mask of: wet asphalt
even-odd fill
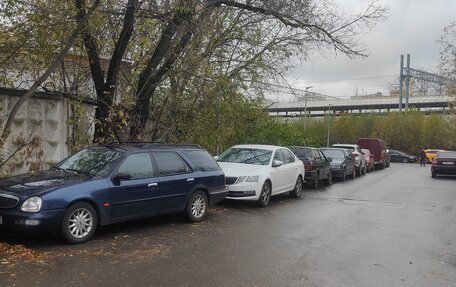
[[[397,164],[384,170],[380,170],[355,179],[336,183],[329,187],[323,186],[316,190],[306,188],[301,199],[293,199],[285,195],[274,197],[268,208],[258,208],[249,203],[225,201],[212,208],[206,221],[196,224],[187,223],[181,214],[137,221],[99,228],[92,241],[79,245],[66,245],[50,235],[26,235],[0,230],[0,241],[10,244],[22,244],[43,256],[42,262],[15,261],[12,265],[0,265],[0,286],[238,286],[452,286],[456,286],[456,177],[431,179],[430,166],[421,167],[417,164]]]

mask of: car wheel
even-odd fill
[[[85,242],[89,240],[93,235],[97,227],[98,223],[98,216],[93,206],[88,203],[84,202],[79,202],[70,206],[66,211],[62,220],[61,225],[61,233],[64,239],[69,243],[73,244],[77,244]]]
[[[198,190],[193,193],[188,201],[186,209],[187,216],[190,221],[193,222],[198,222],[202,221],[205,217],[207,213],[208,205],[208,200],[206,194],[202,191]]]
[[[269,205],[269,203],[271,195],[271,185],[267,180],[263,185],[261,193],[259,198],[257,202],[258,206],[263,207],[265,207]]]
[[[367,172],[367,168],[365,164],[364,167],[362,171],[362,175],[365,175]]]
[[[436,172],[432,170],[431,172],[432,178],[436,178],[437,177],[437,173]]]
[[[356,168],[355,168],[352,173],[352,179],[355,179],[356,177]]]
[[[328,185],[332,185],[333,181],[331,169],[328,174],[327,183]]]
[[[408,163],[408,161],[405,157],[402,161],[404,163]]]
[[[341,178],[342,181],[346,181],[346,168],[344,168]]]
[[[301,196],[303,185],[303,183],[301,177],[299,176],[296,182],[295,187],[290,193],[290,196],[294,198],[300,198]]]

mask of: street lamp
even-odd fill
[[[304,97],[305,101],[304,114],[304,133],[306,132],[307,112],[307,102],[308,90],[314,86],[307,86],[305,89],[305,99]]]

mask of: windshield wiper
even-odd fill
[[[257,155],[256,156],[252,150],[249,150],[250,152],[253,156],[253,157],[248,158],[242,161],[241,162],[241,163],[245,163],[250,160],[255,159],[259,162],[262,164],[260,165],[265,165],[265,161],[264,163],[259,157],[269,154],[269,152],[267,152]]]
[[[89,176],[93,176],[93,174],[89,172],[84,170],[70,169],[65,169],[68,171],[77,172],[75,173],[87,175]]]

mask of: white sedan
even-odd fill
[[[271,196],[287,192],[289,192],[292,197],[299,198],[302,190],[304,174],[304,167],[303,162],[296,157],[289,149],[277,146],[261,145],[238,145],[230,148],[220,155],[217,160],[219,165],[224,172],[226,177],[226,183],[229,189],[228,199],[241,200],[257,201],[258,205],[263,207],[269,205],[269,201]]]

